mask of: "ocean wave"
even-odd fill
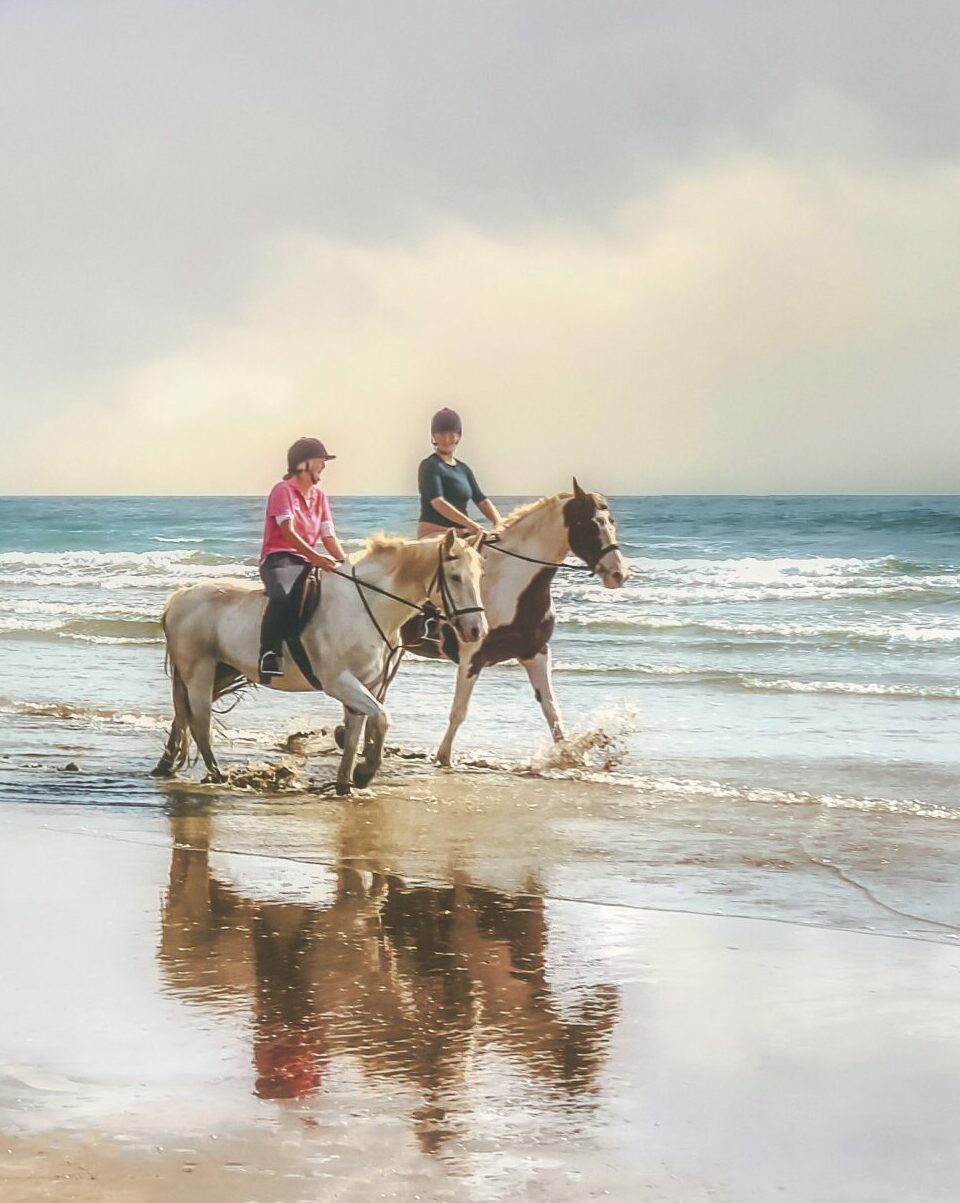
[[[45,591],[73,587],[174,589],[184,584],[212,577],[241,577],[251,579],[256,578],[256,560],[195,550],[140,552],[112,552],[74,551],[58,553],[20,552],[0,552],[0,586],[37,586]]]
[[[0,697],[0,715],[67,721],[82,726],[94,727],[115,726],[143,731],[167,732],[171,719],[170,713],[150,713],[56,701],[23,700]],[[253,746],[260,748],[276,748],[278,739],[277,732],[267,729],[238,728],[224,724],[218,728],[216,739],[230,745]]]
[[[566,778],[629,788],[656,801],[706,799],[724,802],[820,807],[826,809],[851,810],[955,821],[960,820],[960,808],[953,808],[917,799],[896,799],[813,793],[768,787],[749,786],[715,780],[620,774],[602,772],[543,768],[536,774],[548,778]]]
[[[151,538],[157,542],[176,544],[198,544],[206,541],[205,537],[181,536],[167,536],[155,535]]]
[[[59,638],[98,644],[162,644],[162,633],[158,618],[136,618],[114,617],[104,618],[86,617],[78,618],[55,615],[34,614],[20,615],[0,612],[0,638]]]
[[[0,624],[4,615],[21,616],[47,616],[67,619],[86,617],[99,619],[108,618],[117,618],[133,620],[155,620],[155,613],[146,613],[140,608],[134,606],[100,600],[93,602],[39,600],[32,598],[10,599],[0,597]]]
[[[94,707],[65,702],[26,701],[0,697],[0,714],[74,721],[82,724],[99,725],[107,723],[150,730],[167,730],[170,718],[159,715],[131,712],[102,707]]]
[[[863,681],[810,681],[768,677],[736,670],[702,669],[693,666],[673,665],[631,664],[621,665],[602,662],[574,662],[556,661],[552,668],[559,673],[639,676],[655,679],[681,678],[694,685],[717,685],[753,691],[778,693],[854,695],[868,697],[885,697],[905,699],[960,701],[960,688],[945,686],[931,686]]]
[[[567,609],[559,612],[559,620],[566,625],[615,630],[628,629],[728,636],[739,640],[764,638],[778,642],[804,640],[860,642],[871,643],[950,643],[960,641],[960,627],[937,624],[922,624],[893,621],[888,624],[870,623],[859,625],[842,625],[834,623],[752,622],[700,618],[688,619],[669,614],[653,615],[613,609],[595,610],[583,613]]]
[[[744,689],[766,692],[809,694],[831,694],[906,699],[951,701],[960,699],[960,688],[944,687],[931,687],[903,684],[871,682],[829,681],[799,681],[787,679],[766,679],[748,675],[738,674],[742,678],[739,682]]]

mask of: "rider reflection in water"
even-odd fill
[[[325,1029],[313,1000],[309,979],[305,969],[305,957],[309,949],[312,912],[309,908],[292,905],[264,905],[253,917],[252,928],[256,981],[254,1056],[257,1075],[254,1093],[262,1099],[291,1099],[304,1098],[319,1089],[327,1052]]]
[[[329,572],[346,558],[335,532],[328,499],[318,484],[327,460],[333,459],[319,439],[306,437],[297,440],[289,449],[287,455],[288,471],[270,492],[267,502],[259,571],[267,592],[268,600],[261,629],[259,667],[261,682],[283,675],[282,643],[291,623],[290,609],[299,595],[297,585],[313,565]],[[327,555],[315,551],[317,540],[322,540]]]
[[[436,451],[421,462],[418,472],[418,486],[420,497],[418,537],[443,532],[452,527],[467,532],[480,533],[484,528],[465,512],[471,500],[494,527],[500,525],[501,517],[494,503],[483,493],[470,467],[454,456],[462,435],[462,424],[459,415],[451,409],[445,407],[433,415],[430,434]]]

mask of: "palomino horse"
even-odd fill
[[[517,508],[483,546],[483,574],[481,592],[490,630],[478,647],[465,649],[459,660],[456,690],[447,729],[436,755],[438,764],[450,766],[454,736],[465,718],[475,682],[482,668],[516,658],[523,665],[555,741],[564,739],[561,718],[553,690],[549,642],[556,624],[550,582],[570,551],[609,588],[620,588],[630,573],[616,541],[616,527],[604,496],[584,491],[574,479],[574,494],[563,493]],[[438,659],[443,654],[436,643],[415,641],[412,632],[408,647],[416,654]]]
[[[460,639],[471,644],[486,636],[487,625],[479,595],[482,562],[475,548],[451,532],[441,540],[375,537],[352,563],[351,573],[321,574],[322,601],[299,634],[316,685],[290,661],[284,676],[270,680],[270,688],[299,692],[314,689],[317,684],[343,704],[346,717],[344,747],[336,782],[337,794],[349,794],[351,785],[366,786],[380,766],[388,721],[387,711],[371,690],[385,684],[403,620],[424,601],[437,601]],[[169,598],[162,620],[173,687],[174,717],[165,749],[152,775],[169,777],[185,762],[192,734],[208,771],[204,781],[223,781],[210,741],[212,701],[256,679],[260,628],[266,600],[260,587],[228,581],[198,583],[181,589]],[[363,760],[356,764],[358,742],[366,724]]]

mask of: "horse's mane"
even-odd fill
[[[548,497],[542,497],[534,501],[517,506],[510,514],[503,518],[499,529],[508,529],[515,525],[529,515],[556,500],[569,498],[572,494],[562,492]]]
[[[361,552],[363,555],[399,549],[409,545],[415,541],[401,535],[390,534],[383,532],[377,532],[368,536]]]

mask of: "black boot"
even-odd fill
[[[274,651],[268,650],[262,653],[259,663],[259,674],[261,683],[265,683],[273,678],[280,677],[284,675],[283,657]]]

